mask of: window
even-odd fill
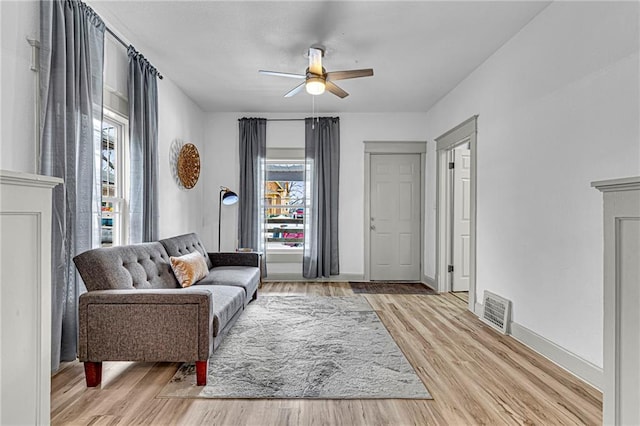
[[[125,154],[128,148],[128,124],[126,119],[105,108],[102,126],[101,167],[101,183],[102,189],[101,212],[101,247],[126,244],[128,240],[127,230],[128,210],[127,196],[128,192],[127,156]]]
[[[266,251],[273,253],[301,252],[304,240],[305,189],[304,174],[304,160],[267,160],[266,166],[267,170],[265,197]]]

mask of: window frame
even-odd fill
[[[291,206],[282,204],[274,205],[268,204],[267,197],[267,184],[272,181],[265,179],[265,196],[262,201],[264,210],[265,244],[265,256],[268,262],[283,263],[297,263],[302,262],[302,257],[304,242],[298,247],[282,248],[270,248],[266,237],[268,228],[267,215],[268,210],[274,208],[291,208]],[[305,165],[304,149],[267,149],[266,168],[271,164],[288,164]],[[306,184],[304,179],[302,185],[303,194],[301,208],[305,209],[303,216],[306,215]],[[304,231],[304,220],[302,224]]]
[[[124,245],[128,244],[129,240],[129,192],[130,186],[129,165],[129,120],[124,116],[109,108],[104,105],[103,109],[102,130],[105,123],[112,125],[117,129],[116,148],[116,157],[115,192],[114,196],[103,196],[102,191],[102,155],[101,160],[101,206],[103,202],[111,202],[114,206],[114,214],[106,214],[101,210],[101,233],[102,231],[102,219],[110,217],[114,220],[119,219],[118,226],[112,225],[113,229],[119,230],[117,233],[112,234],[112,242],[110,246]],[[101,239],[101,246],[105,247],[109,246],[104,246]]]

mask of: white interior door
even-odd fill
[[[470,220],[471,184],[470,177],[471,159],[470,150],[466,148],[457,148],[453,150],[454,156],[453,183],[453,242],[452,246],[453,262],[452,291],[469,291],[470,264]]]
[[[421,184],[420,155],[405,154],[371,155],[370,198],[370,280],[420,280],[420,211],[420,190]]]

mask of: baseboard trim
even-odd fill
[[[585,382],[602,392],[604,381],[604,376],[603,369],[597,366],[540,335],[529,329],[515,322],[509,320],[509,333],[511,337],[543,356]],[[475,313],[479,318],[482,314],[483,306],[480,302],[475,304]]]
[[[538,334],[519,324],[512,321],[510,324],[510,333],[512,337],[544,356],[553,362],[589,384],[599,390],[603,390],[603,369],[595,365]]]
[[[481,303],[477,303],[477,301],[474,307],[474,313],[479,317],[481,317],[483,312],[483,306]]]

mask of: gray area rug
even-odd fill
[[[361,296],[347,297],[263,296],[250,304],[210,359],[207,386],[195,387],[195,368],[193,364],[183,364],[175,375],[158,396],[192,398],[307,398],[330,399],[363,399],[376,398],[431,399],[431,396],[365,298]]]

